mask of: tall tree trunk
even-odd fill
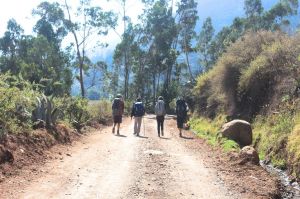
[[[137,81],[138,85],[137,84],[138,88],[138,93],[142,99],[143,98],[144,98],[145,83],[141,77],[142,77],[142,73],[144,70],[144,66],[143,68],[144,64],[143,66],[140,55],[138,58],[139,62],[138,75],[138,83]]]
[[[123,41],[125,41],[125,45],[123,51],[124,55],[124,59],[125,75],[124,92],[124,98],[125,100],[128,99],[128,95],[129,91],[128,93],[129,79],[129,69],[128,62],[127,51],[127,47],[125,39],[126,27],[126,0],[123,0],[123,23],[124,27],[123,34]]]
[[[124,90],[124,99],[128,99],[128,92],[129,78],[129,69],[127,65],[125,64],[125,75]],[[125,57],[127,57],[126,54],[125,52]],[[124,62],[126,63],[126,61]]]
[[[80,75],[79,79],[81,90],[81,95],[83,99],[85,96],[84,82],[83,79],[83,63],[80,63]]]
[[[189,61],[188,53],[188,49],[186,41],[186,36],[185,34],[184,41],[185,48],[184,52],[185,50],[186,63],[188,67],[191,80],[194,81],[195,80],[193,76]]]
[[[166,76],[166,80],[165,84],[168,89],[171,82],[172,74],[173,64],[169,64],[168,67]]]
[[[156,75],[157,74],[153,73],[153,83],[152,81],[153,85],[153,107],[155,105],[156,101]]]
[[[157,80],[156,93],[159,93],[160,83],[160,79],[161,73],[159,72]]]
[[[195,81],[193,80],[195,80],[193,76],[189,61],[188,53],[189,52],[185,51],[186,61],[186,63],[188,67],[191,80]]]
[[[77,35],[74,29],[72,27],[71,31],[74,37],[75,41],[76,48],[77,58],[79,65],[79,69],[80,75],[79,79],[81,90],[81,95],[84,99],[85,95],[84,84],[83,77],[83,73],[84,57],[84,45],[83,48],[83,54],[81,57],[80,50],[80,46]],[[73,21],[71,19],[71,17],[68,4],[67,5],[67,0],[65,0],[65,4],[68,14],[69,21]]]

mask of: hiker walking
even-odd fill
[[[187,104],[185,100],[181,97],[180,96],[176,102],[176,108],[177,122],[177,126],[179,130],[179,136],[182,137],[182,131],[184,123],[188,122],[187,121],[187,113],[189,109]]]
[[[158,99],[158,100],[155,106],[155,111],[157,123],[157,128],[159,138],[160,136],[160,132],[163,137],[164,135],[164,119],[166,114],[165,105],[164,100],[163,102],[163,98],[161,95]]]
[[[114,100],[113,101],[112,106],[113,122],[114,122],[112,131],[113,135],[115,132],[115,128],[117,124],[117,135],[121,135],[119,133],[120,125],[122,122],[122,116],[124,112],[124,103],[123,98],[121,94],[118,94]]]
[[[133,104],[131,114],[131,120],[133,116],[134,118],[134,135],[139,136],[141,127],[142,119],[145,113],[145,109],[143,104],[141,98],[137,98],[135,103]]]

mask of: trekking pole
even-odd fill
[[[143,120],[144,132],[144,137],[146,137],[145,134],[145,122],[144,117],[143,115]]]

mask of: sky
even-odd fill
[[[7,0],[0,0],[0,35],[2,35],[6,28],[7,22],[9,19],[14,18],[24,29],[26,34],[30,34],[35,23],[37,19],[31,15],[33,9],[37,7],[40,3],[44,1],[53,2],[57,2],[64,5],[64,0]],[[116,12],[120,12],[121,8],[117,2],[119,0],[92,0],[93,4],[99,6],[106,10],[112,10]],[[136,20],[138,14],[142,13],[142,3],[138,0],[129,0],[128,3],[127,10],[131,17]],[[74,8],[78,5],[79,0],[69,0],[69,5]]]
[[[8,19],[14,18],[21,26],[24,30],[24,34],[33,34],[32,30],[35,24],[39,17],[32,16],[32,10],[37,7],[40,3],[44,1],[53,2],[57,2],[64,5],[64,0],[0,0],[0,36],[1,38],[6,30]],[[91,51],[88,53],[93,57],[104,57],[108,54],[111,53],[116,45],[120,40],[119,36],[114,32],[122,33],[123,26],[119,26],[115,31],[110,31],[108,35],[102,38],[102,40],[107,42],[110,46],[106,49],[97,49],[97,52]],[[128,14],[133,22],[137,22],[137,18],[142,12],[142,4],[140,0],[128,0],[127,6],[126,10]],[[118,2],[119,0],[92,0],[93,5],[98,6],[102,8],[107,11],[111,10],[117,13],[121,12],[122,8]],[[79,0],[69,0],[68,2],[71,7],[75,9],[79,3],[78,4]],[[66,39],[66,43],[71,41],[73,39],[71,35],[68,36],[70,37]]]
[[[208,17],[212,17],[213,25],[217,33],[223,26],[230,25],[233,19],[238,16],[243,16],[244,0],[198,0],[198,12],[199,18],[198,27],[201,27],[202,22]],[[13,17],[24,30],[26,34],[32,34],[32,29],[37,19],[31,15],[33,9],[37,7],[43,0],[0,0],[0,38],[6,30],[7,21]],[[115,46],[120,40],[119,36],[111,30],[108,35],[102,39],[109,44],[108,48],[89,52],[92,57],[101,57],[105,58],[108,54],[111,54]],[[141,0],[127,0],[127,13],[133,22],[137,22],[137,16],[143,12]],[[117,1],[119,0],[93,0],[92,2],[106,10],[112,10],[115,12],[120,12],[121,8]],[[263,6],[267,10],[279,0],[262,0]],[[73,7],[76,7],[76,3],[80,0],[69,0],[69,4]],[[120,24],[116,31],[122,33],[123,28]],[[55,1],[63,4],[65,0],[57,0]],[[54,2],[55,0],[47,0],[50,2]]]
[[[224,26],[230,25],[234,18],[238,16],[244,16],[244,0],[198,0],[198,7],[199,23],[202,24],[204,20],[208,17],[211,17],[214,27],[217,32],[221,30]],[[278,2],[278,0],[262,0],[263,7],[267,10],[271,8],[274,4]]]

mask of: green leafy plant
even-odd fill
[[[49,128],[55,125],[57,121],[59,114],[60,110],[59,109],[54,107],[54,105],[53,100],[52,100],[44,95],[40,96],[42,97],[37,97],[36,107],[35,108],[32,113],[32,119],[34,123],[41,122],[39,121],[45,122],[46,127]]]
[[[31,118],[31,114],[34,107],[34,103],[35,99],[40,93],[33,89],[32,85],[25,81],[21,85],[18,78],[14,78],[9,74],[2,74],[0,77],[0,112],[3,114],[0,114],[0,133],[2,134],[10,132],[11,133],[19,133],[30,130],[32,125]]]
[[[62,98],[57,98],[55,99],[55,103],[57,106],[57,108],[63,111],[64,117],[63,119],[66,120],[74,126],[79,129],[85,123],[90,119],[90,115],[88,111],[88,100],[80,97],[72,97],[66,96]]]

